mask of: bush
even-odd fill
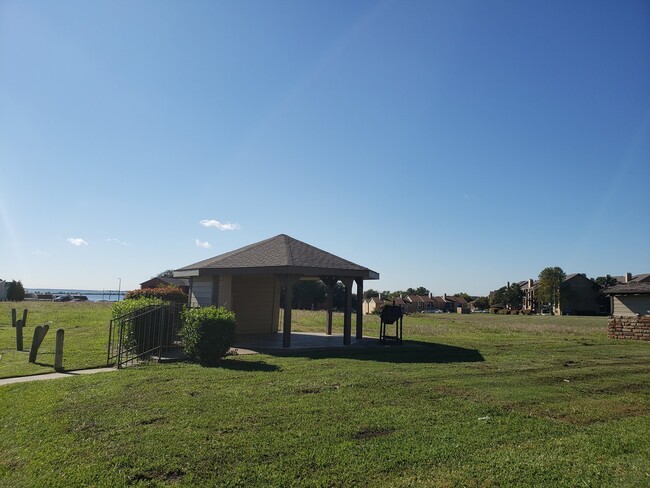
[[[130,291],[125,295],[125,300],[133,300],[143,298],[153,298],[162,300],[168,302],[172,302],[182,304],[186,304],[188,300],[188,295],[182,291],[180,287],[169,285],[153,288],[139,289]]]
[[[218,365],[235,341],[235,331],[236,325],[235,314],[222,307],[212,306],[185,310],[182,314],[182,323],[181,334],[183,338],[185,353],[193,360],[204,366],[211,366]]]
[[[142,315],[142,316],[133,317],[125,323],[124,338],[127,342],[138,354],[146,352],[159,345],[161,337],[170,339],[170,332],[171,322],[164,317],[162,313],[158,313],[155,317]],[[112,319],[117,319],[123,316],[145,307],[165,304],[164,301],[158,298],[151,298],[141,297],[141,298],[125,300],[114,303],[112,307]],[[157,326],[154,324],[162,324]]]
[[[17,281],[13,280],[12,282],[8,284],[7,291],[7,301],[14,301],[19,302],[25,300],[25,291],[21,281]]]
[[[499,313],[501,309],[495,307],[491,307],[490,309],[489,307],[489,313],[492,314],[497,314]]]
[[[155,298],[139,297],[141,298],[124,300],[113,303],[111,312],[113,320],[141,308],[152,305],[161,305],[165,302],[159,298]]]

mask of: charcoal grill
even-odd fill
[[[400,344],[402,343],[403,317],[403,312],[400,306],[394,305],[385,305],[380,315],[380,342],[386,343],[387,340],[393,341]],[[394,335],[387,335],[387,326],[395,324],[395,331]]]

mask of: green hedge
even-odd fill
[[[163,321],[163,316],[159,313],[155,318],[142,316],[133,318],[126,323],[123,337],[129,346],[133,347],[137,353],[142,353],[150,350],[159,344],[161,334],[165,337],[169,336],[169,328],[172,324],[168,321]],[[112,307],[112,318],[116,319],[147,306],[163,305],[165,302],[158,298],[143,298],[124,300],[114,303]],[[152,326],[152,321],[159,323],[164,322],[159,326]]]
[[[165,286],[161,286],[154,288],[149,288],[133,290],[128,292],[125,297],[125,300],[134,300],[144,298],[153,298],[162,300],[168,302],[172,302],[182,304],[186,304],[188,301],[188,295],[183,292],[181,288],[170,285]]]
[[[182,323],[181,333],[183,340],[185,353],[193,360],[204,366],[211,366],[218,365],[235,341],[235,333],[236,323],[235,314],[222,307],[217,308],[213,306],[186,310],[182,314]]]
[[[151,305],[161,305],[165,302],[159,298],[155,298],[139,297],[141,298],[124,300],[113,303],[111,313],[112,311],[112,319],[115,319],[141,308]]]

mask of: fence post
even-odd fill
[[[55,360],[54,358],[54,369],[57,371],[63,371],[63,356],[64,334],[64,329],[58,329],[56,333]]]
[[[34,364],[39,349],[42,342],[49,329],[49,325],[46,324],[42,326],[38,326],[35,328],[31,347],[29,357],[29,362]]]

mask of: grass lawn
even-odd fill
[[[108,326],[111,315],[111,304],[94,302],[24,302],[18,303],[0,302],[0,378],[53,372],[56,330],[62,327],[65,331],[64,350],[64,368],[71,370],[105,366],[108,335]],[[24,351],[20,352],[16,351],[15,330],[12,326],[11,315],[12,308],[16,308],[18,319],[22,318],[23,309],[28,308],[27,326],[23,330]],[[27,362],[35,327],[49,322],[49,330],[39,350],[35,364]]]
[[[220,368],[203,368],[190,364],[141,366],[98,375],[0,387],[0,486],[497,486],[650,486],[650,343],[607,340],[605,318],[464,315],[409,316],[405,320],[405,338],[418,342],[417,346],[396,346],[374,350],[229,357]],[[323,330],[323,314],[294,311],[294,330]],[[377,333],[376,317],[366,317],[367,332]],[[104,340],[107,321],[96,327]]]

